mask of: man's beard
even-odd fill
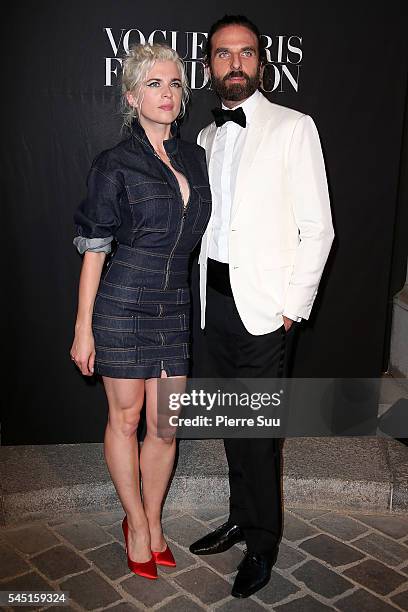
[[[215,91],[222,100],[233,101],[239,101],[244,100],[251,96],[258,88],[260,80],[260,68],[259,66],[257,73],[251,77],[242,71],[232,71],[222,78],[218,78],[212,75],[212,83]],[[245,83],[237,83],[227,84],[227,79],[232,77],[241,77],[245,78]]]

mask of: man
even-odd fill
[[[230,378],[260,377],[271,378],[286,376],[295,328],[303,318],[308,320],[334,235],[332,226],[326,176],[318,133],[310,116],[269,102],[258,89],[262,73],[263,59],[259,29],[244,16],[225,16],[213,25],[208,35],[206,60],[214,89],[221,99],[222,109],[214,109],[215,121],[200,132],[198,141],[206,150],[213,201],[213,212],[203,240],[199,259],[200,271],[201,327],[205,329],[205,343],[208,356],[204,376]],[[212,554],[226,551],[237,542],[246,541],[247,551],[234,582],[232,594],[237,597],[248,597],[269,582],[272,567],[276,559],[282,527],[280,457],[279,439],[224,439],[229,468],[230,512],[228,521],[190,546],[194,554]]]

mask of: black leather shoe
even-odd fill
[[[237,543],[244,541],[244,536],[239,526],[226,522],[210,533],[206,535],[190,545],[189,549],[191,553],[199,555],[209,555],[224,552]]]
[[[241,598],[246,598],[253,594],[265,586],[269,582],[271,575],[271,571],[277,557],[278,547],[276,547],[275,553],[271,556],[263,554],[251,553],[248,552],[238,567],[238,573],[236,576],[231,593],[234,597]]]

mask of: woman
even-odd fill
[[[211,199],[204,150],[197,145],[175,138],[175,120],[184,113],[188,95],[188,85],[183,63],[175,51],[163,45],[135,45],[123,63],[122,89],[125,125],[130,128],[130,137],[95,158],[88,177],[88,195],[75,214],[78,235],[73,242],[84,256],[79,286],[78,312],[71,356],[84,375],[101,374],[109,405],[109,413],[104,442],[105,457],[113,482],[126,514],[123,525],[129,568],[135,573],[150,578],[157,578],[157,564],[176,565],[163,535],[161,524],[162,503],[174,463],[175,437],[157,437],[157,379],[161,377],[180,377],[181,386],[185,385],[189,355],[189,303],[188,270],[189,256],[204,232],[210,215]],[[139,454],[136,433],[145,395],[147,432]],[[118,246],[104,270],[104,260],[113,242]],[[144,494],[139,493],[141,477]]]

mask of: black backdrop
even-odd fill
[[[105,85],[105,58],[115,56],[105,28],[109,28],[115,42],[130,29],[139,30],[147,37],[153,30],[178,31],[178,50],[191,61],[193,32],[207,32],[211,23],[226,12],[248,14],[271,39],[272,70],[283,78],[268,96],[272,100],[313,115],[321,135],[329,178],[336,238],[312,317],[299,338],[294,374],[301,376],[375,377],[381,373],[386,331],[399,174],[407,80],[406,16],[402,1],[344,3],[338,0],[252,3],[249,14],[247,2],[170,3],[160,0],[151,5],[122,0],[44,1],[40,3],[28,1],[9,11],[3,29],[2,162],[3,240],[2,277],[3,299],[3,371],[7,396],[2,428],[2,444],[14,444],[101,441],[106,420],[106,403],[101,382],[84,380],[69,359],[75,317],[77,289],[81,261],[72,244],[74,232],[72,214],[84,194],[86,173],[95,154],[120,140],[117,88]],[[182,129],[183,137],[194,140],[199,129],[209,122],[215,100],[212,91],[195,89],[190,114]],[[402,249],[393,265],[402,270],[407,251]],[[298,83],[297,89],[284,74],[286,69]],[[129,40],[137,43],[139,33],[132,31]],[[302,53],[288,49],[288,41]]]

